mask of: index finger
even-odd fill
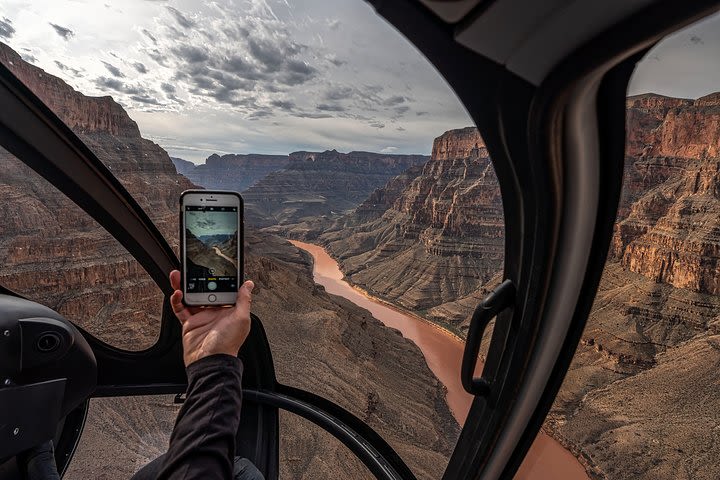
[[[169,277],[171,285],[174,291],[175,290],[180,290],[181,288],[181,275],[179,271],[178,270],[174,270],[170,272]]]

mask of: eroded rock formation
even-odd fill
[[[182,172],[194,183],[209,189],[229,190],[242,192],[272,172],[283,169],[289,161],[288,155],[234,154],[219,155],[213,154],[208,157],[204,164],[190,166],[172,159],[178,169],[183,168]]]
[[[502,267],[504,229],[500,191],[485,145],[475,128],[448,131],[434,141],[432,158],[419,170],[412,170],[392,180],[384,187],[377,190],[350,215],[337,222],[318,238],[341,263],[348,278],[376,295],[415,310],[425,310],[473,293]]]
[[[278,225],[285,231],[306,221],[315,221],[319,218],[336,218],[357,206],[373,191],[394,176],[413,166],[425,163],[429,157],[418,155],[389,155],[366,152],[339,153],[335,150],[321,152],[295,152],[289,155],[290,161],[285,169],[270,174],[244,192],[247,220],[253,224],[264,227]]]

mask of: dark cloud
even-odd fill
[[[344,100],[353,97],[355,93],[355,89],[351,87],[345,86],[332,86],[326,91],[324,95],[325,99],[330,100]]]
[[[321,103],[316,106],[317,110],[321,111],[334,112],[341,112],[346,111],[344,107],[338,104],[329,104]]]
[[[156,99],[146,94],[143,94],[139,95],[133,95],[130,97],[131,99],[142,103],[156,105],[161,105],[161,103]]]
[[[383,105],[386,106],[393,106],[398,105],[405,102],[406,98],[402,96],[396,95],[390,97],[383,101]]]
[[[271,102],[271,105],[285,111],[290,111],[295,110],[296,106],[294,102],[289,100],[275,100]]]
[[[338,57],[333,56],[329,56],[328,59],[331,63],[337,67],[347,64],[347,61],[336,58]]]
[[[95,80],[96,85],[101,88],[104,89],[108,88],[114,90],[123,92],[124,83],[114,78],[100,77]]]
[[[64,64],[59,61],[55,60],[54,62],[57,67],[62,71],[68,73],[69,73],[77,77],[81,77],[83,76],[82,71],[68,66]]]
[[[67,41],[75,35],[73,31],[70,29],[53,23],[49,23],[53,28],[59,36],[60,36],[65,40]]]
[[[241,77],[250,80],[259,80],[269,78],[266,74],[261,73],[257,68],[250,64],[241,57],[236,55],[234,55],[224,60],[221,65],[222,70],[227,72],[236,74]]]
[[[4,38],[9,39],[14,35],[16,31],[12,25],[12,21],[8,18],[4,17],[0,21],[0,37]]]
[[[269,110],[261,109],[263,110],[257,110],[251,113],[247,118],[251,120],[257,120],[273,116],[273,112]]]
[[[394,110],[397,115],[402,115],[408,112],[410,108],[411,107],[405,106],[398,106],[400,107],[396,107]]]
[[[692,35],[690,38],[690,42],[696,45],[700,45],[704,44],[704,42],[701,37],[700,37],[696,35]]]
[[[37,58],[31,54],[27,53],[23,53],[22,55],[21,53],[21,58],[25,61],[30,63],[33,64],[37,63]]]
[[[108,71],[115,77],[120,78],[124,78],[125,76],[117,67],[107,62],[103,61],[102,62],[103,64]]]
[[[173,85],[165,82],[161,84],[161,88],[164,92],[169,93],[171,94],[176,92],[176,87]]]
[[[397,127],[396,130],[402,132],[407,130],[404,127],[400,126],[401,127]]]
[[[189,19],[179,11],[173,7],[167,5],[166,8],[172,15],[180,26],[187,29],[195,26],[196,24],[195,22]]]
[[[248,91],[253,89],[255,85],[254,82],[239,77],[219,70],[212,70],[208,72],[208,76],[209,76],[217,81],[219,85],[230,90],[244,90]]]
[[[139,73],[144,74],[148,72],[148,71],[146,67],[143,63],[139,62],[135,62],[134,61],[133,66]]]
[[[381,129],[385,127],[385,126],[383,123],[379,122],[374,122],[369,124],[371,125],[369,126],[376,128]]]
[[[426,115],[430,112],[424,111],[419,111],[415,113],[417,114],[415,115],[420,116]]]
[[[154,91],[136,86],[126,84],[117,78],[99,77],[95,81],[96,86],[103,90],[111,90],[129,95],[131,99],[144,103],[154,103],[157,96]]]
[[[271,41],[265,40],[251,39],[248,42],[249,50],[252,55],[263,67],[268,72],[278,72],[285,60],[286,55],[282,49],[275,45]]]
[[[156,62],[161,65],[167,67],[169,63],[169,59],[167,55],[164,54],[157,49],[154,49],[147,53],[149,57]]]
[[[172,53],[177,57],[189,63],[197,63],[206,62],[209,58],[208,52],[203,48],[192,45],[181,45],[171,49]]]
[[[328,118],[332,118],[332,115],[326,113],[306,112],[297,112],[292,115],[294,116],[302,118],[319,119]]]
[[[156,38],[146,29],[142,29],[142,33],[147,37],[148,37],[156,46],[158,42]]]

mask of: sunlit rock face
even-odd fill
[[[503,260],[504,228],[500,191],[485,144],[475,127],[446,132],[434,141],[431,159],[421,168],[413,169],[393,179],[384,187],[377,190],[350,215],[340,220],[319,238],[341,262],[345,272],[351,280],[377,295],[413,309],[424,310],[472,293],[485,283],[501,268]]]
[[[720,187],[720,94],[712,94],[693,101],[647,95],[628,99],[628,145],[626,161],[626,188],[613,239],[613,252],[625,268],[657,281],[703,293],[720,294]]]

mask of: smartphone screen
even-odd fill
[[[240,214],[238,206],[223,204],[223,195],[206,196],[202,201],[188,196],[183,203],[184,245],[184,283],[187,303],[194,304],[233,303],[239,287],[241,262],[239,244]]]

